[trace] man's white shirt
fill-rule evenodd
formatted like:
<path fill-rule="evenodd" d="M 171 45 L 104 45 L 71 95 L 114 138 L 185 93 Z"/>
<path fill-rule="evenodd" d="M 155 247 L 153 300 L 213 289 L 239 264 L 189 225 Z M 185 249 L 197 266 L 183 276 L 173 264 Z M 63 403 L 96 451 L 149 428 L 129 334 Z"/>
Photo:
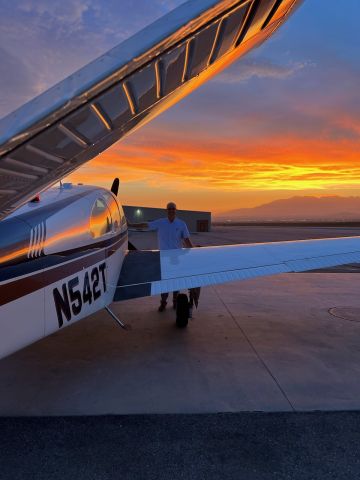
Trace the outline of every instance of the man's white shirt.
<path fill-rule="evenodd" d="M 168 218 L 163 218 L 148 222 L 149 230 L 154 230 L 158 232 L 158 236 L 159 246 L 160 250 L 166 250 L 173 249 L 182 248 L 182 240 L 190 237 L 189 232 L 187 226 L 185 222 L 181 220 L 176 218 L 171 223 Z"/>

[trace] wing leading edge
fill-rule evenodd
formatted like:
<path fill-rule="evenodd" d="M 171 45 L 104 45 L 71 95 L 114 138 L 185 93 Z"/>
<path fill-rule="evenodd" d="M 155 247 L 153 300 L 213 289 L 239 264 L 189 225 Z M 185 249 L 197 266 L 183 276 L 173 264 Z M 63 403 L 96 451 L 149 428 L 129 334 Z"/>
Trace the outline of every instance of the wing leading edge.
<path fill-rule="evenodd" d="M 342 238 L 285 242 L 278 242 L 262 244 L 250 244 L 161 251 L 142 251 L 129 252 L 124 262 L 113 301 L 118 301 L 185 289 L 224 283 L 239 280 L 245 280 L 261 276 L 268 276 L 282 273 L 301 272 L 350 263 L 360 262 L 360 237 L 348 237 Z"/>
<path fill-rule="evenodd" d="M 236 59 L 268 38 L 285 20 L 289 14 L 302 0 L 190 0 L 118 46 L 9 115 L 0 121 L 0 220 L 34 196 L 97 155 L 125 135 L 171 106 Z"/>

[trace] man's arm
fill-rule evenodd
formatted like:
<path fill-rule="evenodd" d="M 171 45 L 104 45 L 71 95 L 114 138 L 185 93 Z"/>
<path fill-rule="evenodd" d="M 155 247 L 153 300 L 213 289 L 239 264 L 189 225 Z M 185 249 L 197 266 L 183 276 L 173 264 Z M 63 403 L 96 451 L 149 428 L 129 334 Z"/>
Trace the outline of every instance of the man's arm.
<path fill-rule="evenodd" d="M 127 223 L 128 227 L 132 228 L 141 229 L 147 229 L 149 225 L 148 224 L 147 222 L 137 223 L 131 223 L 127 221 Z"/>
<path fill-rule="evenodd" d="M 193 248 L 194 246 L 190 238 L 190 236 L 189 231 L 185 222 L 183 222 L 182 225 L 182 237 L 183 245 L 187 248 Z"/>
<path fill-rule="evenodd" d="M 193 248 L 194 246 L 190 238 L 188 237 L 183 239 L 184 246 L 187 248 Z"/>

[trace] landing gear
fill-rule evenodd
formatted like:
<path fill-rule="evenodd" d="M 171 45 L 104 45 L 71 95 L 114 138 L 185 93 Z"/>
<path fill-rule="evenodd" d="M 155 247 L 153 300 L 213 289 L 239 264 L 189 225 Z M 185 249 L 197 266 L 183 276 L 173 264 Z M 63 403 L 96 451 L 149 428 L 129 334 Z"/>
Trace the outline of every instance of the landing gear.
<path fill-rule="evenodd" d="M 189 303 L 188 298 L 186 294 L 178 294 L 176 304 L 176 323 L 177 327 L 181 328 L 185 328 L 187 326 L 189 317 Z"/>

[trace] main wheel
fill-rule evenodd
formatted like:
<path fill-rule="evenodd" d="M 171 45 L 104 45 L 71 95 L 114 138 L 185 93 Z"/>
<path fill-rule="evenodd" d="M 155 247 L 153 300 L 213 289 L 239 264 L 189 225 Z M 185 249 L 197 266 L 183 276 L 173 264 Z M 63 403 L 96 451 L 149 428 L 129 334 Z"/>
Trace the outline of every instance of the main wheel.
<path fill-rule="evenodd" d="M 189 303 L 188 298 L 186 294 L 178 294 L 176 302 L 176 325 L 180 328 L 184 328 L 187 326 L 189 317 Z"/>

